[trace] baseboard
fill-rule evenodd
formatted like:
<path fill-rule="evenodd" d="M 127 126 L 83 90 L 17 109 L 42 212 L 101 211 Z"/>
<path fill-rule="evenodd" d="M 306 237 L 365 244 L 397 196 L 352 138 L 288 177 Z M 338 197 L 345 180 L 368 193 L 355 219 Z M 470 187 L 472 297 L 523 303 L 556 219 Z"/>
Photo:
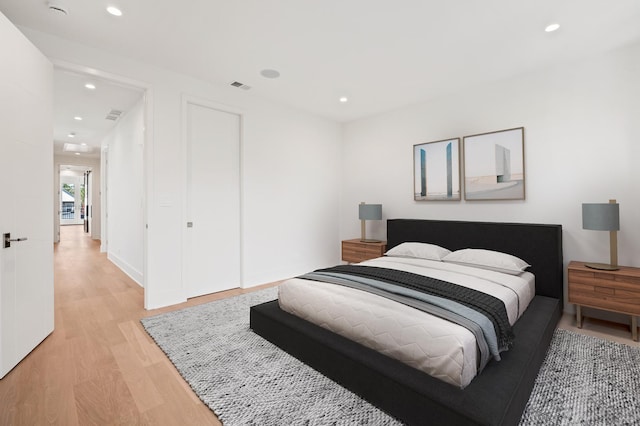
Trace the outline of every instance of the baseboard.
<path fill-rule="evenodd" d="M 139 285 L 143 287 L 144 278 L 142 273 L 135 268 L 130 265 L 125 261 L 113 253 L 112 252 L 108 252 L 106 257 L 134 281 Z"/>

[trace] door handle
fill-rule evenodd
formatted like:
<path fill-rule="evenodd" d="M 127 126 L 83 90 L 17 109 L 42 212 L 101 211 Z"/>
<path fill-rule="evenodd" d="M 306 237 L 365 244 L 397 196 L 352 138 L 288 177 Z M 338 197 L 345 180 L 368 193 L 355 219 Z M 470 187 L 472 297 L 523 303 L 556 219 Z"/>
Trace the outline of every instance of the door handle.
<path fill-rule="evenodd" d="M 3 233 L 4 239 L 4 248 L 8 248 L 11 247 L 11 242 L 17 242 L 26 241 L 29 239 L 26 237 L 24 237 L 12 239 L 10 233 L 5 233 L 4 235 Z"/>

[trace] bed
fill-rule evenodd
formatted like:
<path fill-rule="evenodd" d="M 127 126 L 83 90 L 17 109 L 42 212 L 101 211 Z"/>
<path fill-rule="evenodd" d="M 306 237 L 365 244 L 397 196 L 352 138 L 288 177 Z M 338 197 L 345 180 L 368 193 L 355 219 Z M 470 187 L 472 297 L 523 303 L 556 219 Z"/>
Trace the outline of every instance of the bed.
<path fill-rule="evenodd" d="M 466 388 L 460 389 L 325 329 L 283 311 L 275 301 L 253 307 L 251 311 L 251 327 L 257 333 L 390 414 L 408 424 L 454 424 L 509 425 L 518 423 L 562 311 L 563 291 L 562 229 L 560 225 L 551 225 L 394 219 L 387 222 L 387 249 L 408 241 L 426 242 L 455 250 L 466 248 L 482 248 L 511 254 L 525 260 L 532 265 L 528 270 L 535 275 L 535 295 L 519 320 L 514 325 L 515 343 L 512 349 L 503 353 L 501 362 L 490 362 L 481 374 L 474 378 Z"/>

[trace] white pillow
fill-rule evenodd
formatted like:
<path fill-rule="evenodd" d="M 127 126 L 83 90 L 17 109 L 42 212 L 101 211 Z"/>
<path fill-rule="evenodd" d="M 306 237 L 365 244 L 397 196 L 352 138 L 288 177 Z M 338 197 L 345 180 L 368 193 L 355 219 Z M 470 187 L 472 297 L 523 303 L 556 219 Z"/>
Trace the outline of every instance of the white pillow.
<path fill-rule="evenodd" d="M 523 260 L 511 255 L 495 251 L 480 249 L 463 249 L 450 253 L 441 260 L 446 262 L 475 267 L 514 275 L 518 275 L 524 271 L 527 267 L 531 266 Z"/>
<path fill-rule="evenodd" d="M 404 242 L 384 253 L 386 256 L 397 257 L 404 257 L 417 258 L 440 261 L 451 252 L 447 249 L 433 244 L 414 242 Z"/>

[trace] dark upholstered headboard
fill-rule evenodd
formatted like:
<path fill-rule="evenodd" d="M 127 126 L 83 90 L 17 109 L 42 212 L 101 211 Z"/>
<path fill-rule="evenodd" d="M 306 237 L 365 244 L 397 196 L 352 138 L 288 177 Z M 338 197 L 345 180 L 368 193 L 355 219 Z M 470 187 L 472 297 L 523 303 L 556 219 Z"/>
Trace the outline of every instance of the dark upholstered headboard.
<path fill-rule="evenodd" d="M 504 252 L 519 257 L 532 266 L 527 270 L 536 275 L 536 294 L 556 298 L 563 304 L 563 272 L 562 225 L 505 223 L 452 221 L 407 219 L 389 219 L 387 223 L 387 250 L 403 242 L 422 242 L 436 244 L 453 251 L 465 248 L 480 248 Z"/>

